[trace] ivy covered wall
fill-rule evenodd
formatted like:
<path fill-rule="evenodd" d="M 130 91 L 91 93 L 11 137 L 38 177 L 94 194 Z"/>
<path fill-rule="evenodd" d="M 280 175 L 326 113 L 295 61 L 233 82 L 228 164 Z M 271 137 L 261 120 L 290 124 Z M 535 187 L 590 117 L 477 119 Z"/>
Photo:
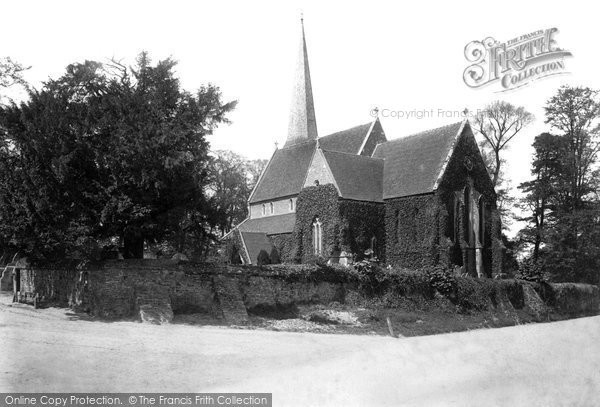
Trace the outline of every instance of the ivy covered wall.
<path fill-rule="evenodd" d="M 465 238 L 465 206 L 464 191 L 467 186 L 472 190 L 482 195 L 485 209 L 484 224 L 483 248 L 482 252 L 484 268 L 488 277 L 492 277 L 501 273 L 502 251 L 500 219 L 496 204 L 496 196 L 491 179 L 488 174 L 472 132 L 468 127 L 458 141 L 436 193 L 438 197 L 440 208 L 440 259 L 442 263 L 462 266 L 473 260 L 466 249 L 469 245 Z"/>
<path fill-rule="evenodd" d="M 292 252 L 295 262 L 307 262 L 313 257 L 312 238 L 312 229 L 315 219 L 318 218 L 322 226 L 322 255 L 326 257 L 337 251 L 342 250 L 340 238 L 340 232 L 339 199 L 337 190 L 333 184 L 306 187 L 302 189 L 298 197 L 296 215 L 296 222 L 292 236 L 293 244 Z"/>
<path fill-rule="evenodd" d="M 326 258 L 341 252 L 351 253 L 360 258 L 371 245 L 373 237 L 377 254 L 382 258 L 385 253 L 384 207 L 382 203 L 348 200 L 340 198 L 334 185 L 330 184 L 315 186 L 305 187 L 299 194 L 296 216 L 296 223 L 292 239 L 296 261 L 305 262 L 313 258 L 312 231 L 314 222 L 317 217 L 322 225 L 322 256 Z"/>
<path fill-rule="evenodd" d="M 381 260 L 385 261 L 385 208 L 383 203 L 357 201 L 341 199 L 339 203 L 341 222 L 342 244 L 343 250 L 356 254 L 359 261 L 366 250 L 371 248 L 373 237 L 375 255 Z"/>
<path fill-rule="evenodd" d="M 286 233 L 284 234 L 268 235 L 273 245 L 277 249 L 282 263 L 290 263 L 294 262 L 295 258 L 294 248 L 293 241 L 291 233 Z"/>
<path fill-rule="evenodd" d="M 415 269 L 439 263 L 439 234 L 438 219 L 440 207 L 439 202 L 434 193 L 422 195 L 404 197 L 386 200 L 385 206 L 386 257 L 388 263 L 402 267 Z"/>

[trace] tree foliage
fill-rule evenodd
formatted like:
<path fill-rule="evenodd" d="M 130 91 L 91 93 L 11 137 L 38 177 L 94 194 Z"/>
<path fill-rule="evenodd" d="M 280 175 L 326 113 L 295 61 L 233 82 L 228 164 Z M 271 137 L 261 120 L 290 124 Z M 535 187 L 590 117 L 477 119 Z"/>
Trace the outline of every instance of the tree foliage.
<path fill-rule="evenodd" d="M 226 234 L 237 224 L 244 220 L 248 214 L 247 200 L 266 164 L 266 160 L 249 160 L 237 154 L 227 150 L 218 150 L 213 155 L 211 166 L 211 180 L 208 186 L 210 193 L 210 202 L 215 212 L 217 219 L 218 232 L 222 235 Z"/>
<path fill-rule="evenodd" d="M 533 179 L 519 186 L 527 194 L 521 203 L 530 215 L 526 219 L 530 224 L 520 232 L 521 239 L 533 246 L 532 257 L 536 263 L 539 259 L 555 281 L 584 281 L 595 283 L 600 282 L 600 276 L 597 270 L 600 265 L 600 203 L 598 199 L 599 177 L 597 166 L 599 146 L 597 139 L 597 126 L 600 109 L 596 91 L 586 88 L 564 86 L 549 100 L 545 107 L 546 121 L 558 134 L 543 133 L 537 137 L 534 143 L 535 154 L 532 166 Z"/>
<path fill-rule="evenodd" d="M 484 138 L 484 145 L 491 150 L 491 155 L 488 168 L 495 188 L 498 184 L 501 173 L 502 160 L 501 153 L 521 130 L 528 125 L 534 120 L 534 116 L 522 107 L 517 107 L 505 101 L 496 101 L 486 106 L 475 115 L 475 128 Z"/>
<path fill-rule="evenodd" d="M 170 239 L 181 248 L 187 236 L 206 237 L 207 227 L 213 220 L 204 189 L 209 180 L 208 136 L 221 123 L 227 123 L 227 115 L 235 106 L 235 102 L 223 103 L 218 86 L 204 85 L 194 93 L 182 90 L 174 72 L 176 62 L 169 58 L 152 65 L 147 53 L 141 53 L 134 67 L 127 67 L 117 62 L 106 64 L 90 61 L 70 65 L 62 77 L 46 82 L 40 90 L 29 89 L 29 100 L 18 105 L 13 103 L 0 110 L 0 127 L 3 131 L 0 141 L 0 194 L 0 240 L 37 256 L 48 257 L 70 255 L 104 239 L 119 237 L 123 240 L 126 257 L 141 257 L 144 243 Z"/>
<path fill-rule="evenodd" d="M 26 67 L 19 63 L 14 61 L 9 57 L 0 58 L 0 88 L 6 88 L 17 84 L 26 85 L 22 75 L 30 67 Z"/>

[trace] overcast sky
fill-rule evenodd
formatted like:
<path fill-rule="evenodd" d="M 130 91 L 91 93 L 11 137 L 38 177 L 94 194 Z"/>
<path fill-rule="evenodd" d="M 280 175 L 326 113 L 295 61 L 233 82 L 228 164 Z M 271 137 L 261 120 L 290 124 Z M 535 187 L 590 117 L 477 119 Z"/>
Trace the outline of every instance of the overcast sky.
<path fill-rule="evenodd" d="M 232 125 L 220 128 L 210 139 L 213 149 L 230 149 L 251 158 L 270 158 L 275 142 L 284 143 L 287 131 L 288 112 L 300 33 L 299 14 L 304 14 L 318 130 L 320 136 L 373 120 L 369 112 L 375 107 L 389 111 L 434 110 L 434 116 L 417 119 L 382 117 L 382 124 L 389 140 L 460 120 L 455 116 L 466 107 L 473 111 L 498 98 L 524 107 L 536 116 L 536 122 L 521 133 L 505 156 L 509 161 L 508 174 L 516 185 L 528 178 L 533 137 L 549 128 L 544 124 L 543 105 L 561 84 L 581 85 L 599 88 L 597 14 L 592 2 L 577 1 L 427 2 L 407 2 L 241 1 L 237 2 L 165 1 L 1 1 L 0 54 L 32 66 L 25 79 L 37 86 L 46 78 L 59 76 L 69 63 L 90 59 L 104 61 L 112 57 L 131 63 L 139 51 L 148 50 L 155 61 L 170 56 L 179 61 L 177 70 L 185 88 L 191 90 L 208 81 L 220 86 L 226 99 L 238 99 L 238 108 L 231 115 Z M 511 92 L 497 93 L 498 86 L 475 89 L 466 86 L 462 77 L 467 64 L 463 49 L 468 42 L 491 36 L 501 42 L 551 26 L 560 29 L 555 38 L 558 46 L 574 54 L 564 61 L 569 74 L 550 77 Z"/>

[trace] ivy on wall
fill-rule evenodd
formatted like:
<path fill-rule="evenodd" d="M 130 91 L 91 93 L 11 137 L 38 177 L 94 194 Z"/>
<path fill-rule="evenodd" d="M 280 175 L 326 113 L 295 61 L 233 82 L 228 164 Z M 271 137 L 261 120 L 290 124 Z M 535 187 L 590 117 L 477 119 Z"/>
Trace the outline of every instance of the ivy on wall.
<path fill-rule="evenodd" d="M 385 206 L 381 203 L 346 200 L 340 200 L 340 201 L 340 214 L 342 221 L 341 231 L 344 238 L 342 248 L 348 252 L 356 254 L 358 259 L 360 260 L 365 251 L 370 248 L 372 239 L 375 238 L 375 254 L 380 260 L 385 260 Z"/>
<path fill-rule="evenodd" d="M 440 252 L 441 258 L 447 256 L 446 264 L 452 264 L 461 266 L 469 260 L 463 248 L 468 246 L 465 237 L 465 221 L 464 200 L 462 196 L 464 189 L 468 184 L 471 189 L 480 193 L 486 205 L 485 227 L 483 258 L 484 268 L 488 273 L 490 278 L 501 273 L 502 252 L 500 219 L 496 205 L 496 194 L 472 133 L 465 133 L 459 140 L 455 147 L 454 152 L 447 166 L 443 177 L 436 193 L 440 204 Z M 455 195 L 459 198 L 458 212 L 454 211 Z M 464 163 L 467 157 L 471 159 L 472 166 L 470 170 Z M 452 217 L 456 217 L 456 230 L 452 230 Z M 454 234 L 458 238 L 454 240 Z"/>
<path fill-rule="evenodd" d="M 340 237 L 340 223 L 338 193 L 334 185 L 330 184 L 306 187 L 298 194 L 296 214 L 296 222 L 292 236 L 292 249 L 293 257 L 296 262 L 304 262 L 311 258 L 313 253 L 312 240 L 312 225 L 317 217 L 322 225 L 322 254 L 326 257 L 337 251 L 341 250 Z"/>
<path fill-rule="evenodd" d="M 284 234 L 270 235 L 269 237 L 273 245 L 277 250 L 280 256 L 281 262 L 286 263 L 294 262 L 294 248 L 293 241 L 291 232 Z"/>
<path fill-rule="evenodd" d="M 427 194 L 386 200 L 385 206 L 385 228 L 387 237 L 386 252 L 386 259 L 388 263 L 414 269 L 419 268 L 437 263 L 439 250 L 438 243 L 438 228 L 437 221 L 439 209 L 438 201 L 434 194 Z"/>

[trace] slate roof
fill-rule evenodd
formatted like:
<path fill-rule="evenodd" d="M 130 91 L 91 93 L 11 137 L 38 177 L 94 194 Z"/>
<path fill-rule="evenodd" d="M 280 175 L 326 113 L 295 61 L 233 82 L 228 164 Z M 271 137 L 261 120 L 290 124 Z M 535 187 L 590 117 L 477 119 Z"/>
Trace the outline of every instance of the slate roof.
<path fill-rule="evenodd" d="M 323 150 L 323 154 L 327 162 L 338 187 L 340 194 L 343 198 L 356 200 L 376 202 L 382 202 L 383 192 L 383 179 L 384 161 L 381 159 Z"/>
<path fill-rule="evenodd" d="M 459 131 L 462 127 L 463 121 L 453 124 L 415 134 L 410 136 L 386 142 L 378 145 L 373 153 L 373 157 L 384 159 L 383 184 L 383 199 L 421 194 L 432 192 L 436 187 L 436 181 L 453 147 Z"/>
<path fill-rule="evenodd" d="M 258 255 L 261 250 L 265 250 L 269 255 L 273 246 L 269 239 L 265 233 L 249 232 L 241 232 L 242 240 L 245 247 L 250 258 L 251 264 L 256 264 Z"/>
<path fill-rule="evenodd" d="M 296 213 L 289 213 L 289 214 L 269 216 L 254 218 L 248 218 L 237 226 L 237 229 L 241 232 L 257 232 L 266 233 L 267 235 L 287 233 L 292 233 L 296 219 Z"/>
<path fill-rule="evenodd" d="M 331 134 L 320 138 L 319 143 L 324 150 L 342 152 L 352 154 L 358 154 L 364 140 L 373 122 L 369 122 L 352 128 Z"/>
<path fill-rule="evenodd" d="M 264 172 L 250 198 L 249 203 L 253 203 L 270 200 L 277 198 L 298 194 L 302 188 L 308 168 L 310 164 L 316 145 L 316 141 L 312 140 L 304 143 L 282 148 L 275 151 Z"/>

